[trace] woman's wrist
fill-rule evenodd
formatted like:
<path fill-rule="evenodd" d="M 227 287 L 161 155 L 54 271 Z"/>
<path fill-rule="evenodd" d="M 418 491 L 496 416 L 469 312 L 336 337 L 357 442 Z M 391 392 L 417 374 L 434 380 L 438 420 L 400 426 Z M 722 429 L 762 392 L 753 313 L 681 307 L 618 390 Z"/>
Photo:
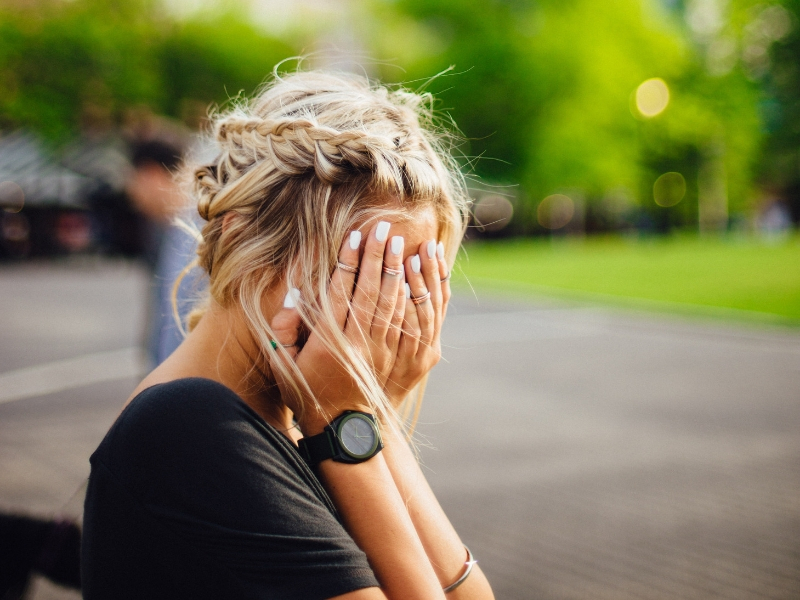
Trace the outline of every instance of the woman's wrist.
<path fill-rule="evenodd" d="M 373 411 L 367 405 L 355 403 L 348 403 L 348 404 L 336 407 L 334 412 L 327 414 L 315 408 L 307 408 L 297 422 L 300 430 L 306 438 L 323 432 L 330 423 L 345 411 L 357 411 L 372 414 Z"/>

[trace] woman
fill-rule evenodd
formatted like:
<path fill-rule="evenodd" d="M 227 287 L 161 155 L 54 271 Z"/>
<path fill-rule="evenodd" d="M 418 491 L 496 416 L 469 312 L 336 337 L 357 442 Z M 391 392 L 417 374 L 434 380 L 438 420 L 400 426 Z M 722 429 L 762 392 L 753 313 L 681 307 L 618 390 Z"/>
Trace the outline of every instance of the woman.
<path fill-rule="evenodd" d="M 463 182 L 434 137 L 420 123 L 429 123 L 428 97 L 372 86 L 363 78 L 311 72 L 276 78 L 252 103 L 214 119 L 220 154 L 213 164 L 191 170 L 199 213 L 206 220 L 197 260 L 209 277 L 209 300 L 190 320 L 191 332 L 175 353 L 145 379 L 94 455 L 85 511 L 83 580 L 85 598 L 340 598 L 345 599 L 492 598 L 490 587 L 436 501 L 400 428 L 399 408 L 412 400 L 440 353 L 440 332 L 449 296 L 449 271 L 463 232 L 466 199 Z"/>

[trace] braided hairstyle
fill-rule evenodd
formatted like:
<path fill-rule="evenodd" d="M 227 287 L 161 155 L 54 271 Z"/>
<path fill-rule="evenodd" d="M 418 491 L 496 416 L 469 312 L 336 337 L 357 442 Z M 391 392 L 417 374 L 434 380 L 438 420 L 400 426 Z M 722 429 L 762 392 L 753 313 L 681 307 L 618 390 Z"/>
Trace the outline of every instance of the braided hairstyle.
<path fill-rule="evenodd" d="M 197 253 L 197 263 L 209 275 L 209 301 L 226 307 L 237 301 L 244 310 L 250 329 L 268 361 L 284 370 L 280 362 L 268 360 L 277 351 L 268 342 L 274 336 L 260 309 L 262 297 L 277 284 L 301 289 L 300 313 L 306 327 L 317 333 L 340 363 L 346 365 L 377 413 L 392 412 L 372 372 L 335 327 L 326 287 L 345 236 L 353 229 L 382 218 L 397 221 L 413 218 L 415 211 L 433 208 L 438 218 L 440 240 L 444 241 L 450 265 L 454 260 L 466 223 L 467 196 L 464 180 L 443 141 L 449 139 L 431 127 L 431 96 L 377 86 L 360 76 L 319 72 L 300 72 L 273 78 L 253 101 L 211 118 L 219 153 L 213 163 L 184 167 L 200 215 L 205 221 Z M 308 389 L 300 372 L 290 364 L 283 376 L 297 391 Z M 190 330 L 203 314 L 203 304 L 188 318 Z"/>

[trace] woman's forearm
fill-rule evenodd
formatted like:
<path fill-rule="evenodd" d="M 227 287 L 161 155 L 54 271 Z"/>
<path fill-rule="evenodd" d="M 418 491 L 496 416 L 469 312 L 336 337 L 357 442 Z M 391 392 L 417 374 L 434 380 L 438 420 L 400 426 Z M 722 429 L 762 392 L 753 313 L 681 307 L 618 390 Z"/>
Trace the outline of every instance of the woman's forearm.
<path fill-rule="evenodd" d="M 440 505 L 423 474 L 415 457 L 404 437 L 390 427 L 383 427 L 382 432 L 386 446 L 383 452 L 386 464 L 394 480 L 401 498 L 439 582 L 442 588 L 454 583 L 465 571 L 466 551 L 458 535 Z M 453 600 L 488 600 L 494 597 L 488 582 L 480 569 L 476 565 L 464 583 L 447 595 Z"/>
<path fill-rule="evenodd" d="M 359 464 L 347 464 L 326 460 L 319 464 L 318 471 L 320 478 L 342 517 L 348 531 L 359 546 L 365 552 L 384 593 L 389 600 L 427 600 L 444 597 L 441 586 L 387 464 L 385 453 L 381 452 L 369 460 Z"/>

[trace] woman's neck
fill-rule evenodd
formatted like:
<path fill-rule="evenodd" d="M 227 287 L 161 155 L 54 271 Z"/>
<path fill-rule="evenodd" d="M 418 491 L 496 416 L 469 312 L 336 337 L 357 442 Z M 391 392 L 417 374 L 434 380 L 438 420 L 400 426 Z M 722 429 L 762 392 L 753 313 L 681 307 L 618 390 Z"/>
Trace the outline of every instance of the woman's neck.
<path fill-rule="evenodd" d="M 217 381 L 233 391 L 265 420 L 293 440 L 297 437 L 292 420 L 292 413 L 286 408 L 274 383 L 268 364 L 264 362 L 258 344 L 250 332 L 243 314 L 237 308 L 227 309 L 214 304 L 203 316 L 195 328 L 172 355 L 154 370 L 138 387 L 134 394 L 154 384 L 186 377 L 201 377 Z"/>

